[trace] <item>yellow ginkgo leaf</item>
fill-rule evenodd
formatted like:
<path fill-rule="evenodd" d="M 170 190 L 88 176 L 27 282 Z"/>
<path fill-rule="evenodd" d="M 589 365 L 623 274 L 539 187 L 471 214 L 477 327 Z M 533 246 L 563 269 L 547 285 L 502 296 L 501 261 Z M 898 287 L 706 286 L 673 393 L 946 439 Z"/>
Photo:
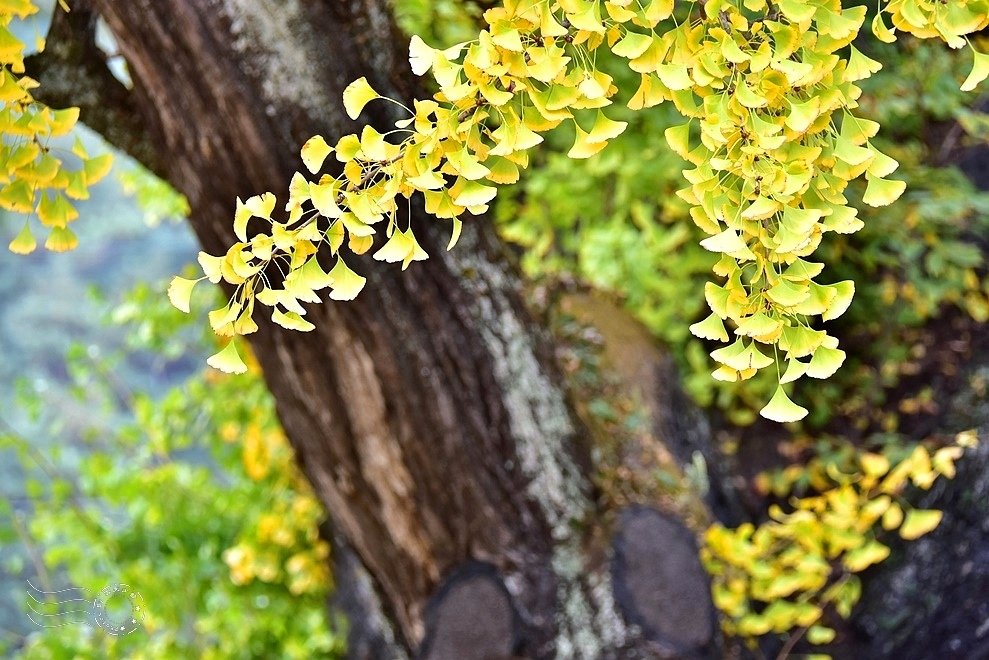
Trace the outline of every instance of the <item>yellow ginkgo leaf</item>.
<path fill-rule="evenodd" d="M 874 207 L 879 207 L 886 206 L 897 200 L 905 190 L 907 184 L 903 181 L 874 177 L 867 175 L 866 177 L 868 182 L 866 191 L 863 197 L 863 201 L 867 204 Z"/>
<path fill-rule="evenodd" d="M 60 136 L 69 133 L 76 124 L 80 114 L 79 108 L 69 108 L 61 110 L 52 111 L 52 121 L 50 125 L 50 134 L 54 137 Z"/>
<path fill-rule="evenodd" d="M 568 157 L 575 159 L 584 159 L 589 158 L 602 150 L 606 146 L 607 142 L 597 142 L 593 143 L 589 141 L 589 134 L 581 129 L 579 125 L 574 122 L 576 132 L 575 141 L 568 153 Z"/>
<path fill-rule="evenodd" d="M 899 530 L 900 536 L 907 540 L 914 540 L 928 533 L 938 526 L 943 516 L 943 512 L 939 510 L 925 510 L 913 509 L 908 512 Z"/>
<path fill-rule="evenodd" d="M 214 284 L 219 283 L 222 278 L 222 269 L 223 257 L 212 256 L 202 250 L 197 255 L 197 260 L 208 280 Z"/>
<path fill-rule="evenodd" d="M 817 9 L 816 5 L 802 2 L 798 0 L 780 0 L 778 6 L 786 18 L 794 23 L 801 23 L 809 20 L 813 18 Z"/>
<path fill-rule="evenodd" d="M 857 49 L 854 45 L 849 45 L 850 53 L 845 70 L 844 79 L 849 82 L 865 79 L 882 69 L 882 64 L 870 58 Z"/>
<path fill-rule="evenodd" d="M 787 359 L 787 368 L 780 380 L 780 384 L 785 384 L 796 381 L 806 373 L 807 364 L 800 361 L 794 358 Z"/>
<path fill-rule="evenodd" d="M 272 321 L 281 326 L 290 329 L 306 332 L 314 330 L 316 326 L 304 319 L 297 312 L 282 312 L 281 310 L 275 309 L 272 314 Z"/>
<path fill-rule="evenodd" d="M 168 297 L 173 306 L 183 312 L 190 313 L 190 301 L 192 292 L 195 286 L 202 278 L 194 280 L 184 278 L 176 276 L 171 281 L 167 290 Z"/>
<path fill-rule="evenodd" d="M 690 152 L 689 144 L 690 130 L 690 123 L 668 127 L 664 132 L 665 139 L 672 150 L 678 155 L 685 159 Z"/>
<path fill-rule="evenodd" d="M 594 124 L 586 139 L 590 144 L 605 143 L 621 134 L 628 126 L 627 122 L 611 120 L 599 110 Z"/>
<path fill-rule="evenodd" d="M 250 211 L 253 216 L 269 220 L 276 204 L 276 198 L 274 194 L 267 192 L 260 195 L 250 197 L 244 204 L 246 208 Z"/>
<path fill-rule="evenodd" d="M 809 413 L 806 409 L 792 402 L 785 392 L 782 386 L 778 386 L 775 393 L 767 405 L 760 410 L 760 415 L 765 418 L 781 423 L 798 421 L 803 418 Z"/>
<path fill-rule="evenodd" d="M 410 40 L 409 45 L 409 58 L 412 71 L 415 75 L 420 76 L 426 73 L 433 64 L 435 52 L 435 50 L 429 46 L 417 35 L 413 35 Z"/>
<path fill-rule="evenodd" d="M 388 240 L 378 251 L 374 253 L 373 258 L 377 260 L 392 263 L 404 261 L 407 256 L 414 251 L 413 241 L 404 231 L 396 230 Z"/>
<path fill-rule="evenodd" d="M 63 252 L 75 249 L 78 245 L 78 240 L 75 234 L 71 230 L 66 227 L 54 227 L 51 231 L 45 242 L 45 248 L 54 252 Z"/>
<path fill-rule="evenodd" d="M 64 228 L 68 223 L 73 221 L 78 218 L 78 212 L 69 202 L 65 196 L 60 193 L 51 193 L 46 192 L 41 195 L 41 199 L 37 211 L 39 220 L 46 226 Z"/>
<path fill-rule="evenodd" d="M 889 556 L 890 552 L 890 548 L 874 540 L 873 540 L 863 546 L 850 551 L 844 556 L 843 561 L 844 566 L 849 570 L 853 572 L 859 572 L 874 564 L 881 562 Z"/>
<path fill-rule="evenodd" d="M 347 86 L 343 93 L 343 101 L 345 110 L 351 119 L 356 120 L 361 113 L 366 104 L 372 100 L 379 98 L 379 94 L 372 88 L 364 76 Z"/>
<path fill-rule="evenodd" d="M 16 254 L 26 255 L 32 252 L 36 249 L 37 243 L 35 238 L 31 230 L 28 222 L 25 223 L 21 230 L 9 244 L 7 249 Z"/>
<path fill-rule="evenodd" d="M 331 180 L 324 183 L 314 184 L 310 184 L 310 190 L 311 200 L 314 206 L 320 215 L 331 219 L 338 218 L 344 213 L 343 209 L 338 205 L 339 187 L 336 181 Z"/>
<path fill-rule="evenodd" d="M 855 283 L 851 280 L 843 280 L 834 284 L 830 284 L 826 287 L 835 293 L 835 295 L 828 304 L 828 309 L 821 315 L 821 319 L 825 321 L 829 321 L 837 318 L 843 314 L 852 303 L 852 299 L 855 295 Z"/>
<path fill-rule="evenodd" d="M 489 203 L 497 194 L 497 188 L 493 186 L 488 186 L 476 181 L 472 181 L 462 178 L 451 189 L 451 193 L 455 204 L 465 207 L 478 206 Z"/>
<path fill-rule="evenodd" d="M 301 155 L 303 162 L 309 171 L 314 174 L 320 170 L 326 158 L 334 149 L 327 144 L 324 138 L 320 135 L 316 135 L 309 139 L 304 145 L 301 151 Z"/>
<path fill-rule="evenodd" d="M 87 185 L 91 185 L 103 179 L 109 173 L 112 168 L 113 162 L 112 154 L 105 154 L 103 155 L 94 157 L 85 160 L 83 167 Z"/>
<path fill-rule="evenodd" d="M 790 112 L 787 116 L 785 122 L 787 127 L 796 132 L 801 133 L 805 132 L 820 115 L 820 96 L 815 96 L 800 104 L 790 102 Z"/>
<path fill-rule="evenodd" d="M 366 279 L 350 269 L 344 261 L 342 257 L 338 257 L 335 266 L 329 271 L 329 276 L 333 278 L 332 290 L 329 297 L 334 300 L 353 300 L 360 292 L 366 284 Z"/>
<path fill-rule="evenodd" d="M 207 359 L 207 364 L 212 367 L 226 373 L 237 374 L 246 372 L 247 368 L 236 348 L 234 341 L 229 341 L 225 347 L 221 350 Z"/>
<path fill-rule="evenodd" d="M 884 23 L 882 16 L 882 12 L 877 12 L 872 22 L 872 30 L 874 35 L 881 41 L 887 43 L 892 43 L 896 41 L 895 33 Z"/>
<path fill-rule="evenodd" d="M 726 342 L 730 339 L 721 319 L 717 314 L 713 313 L 702 321 L 691 325 L 689 329 L 692 334 L 699 338 Z"/>
<path fill-rule="evenodd" d="M 829 348 L 822 345 L 815 350 L 811 362 L 807 365 L 806 374 L 812 378 L 823 379 L 828 378 L 838 370 L 844 361 L 845 357 L 845 352 L 839 349 Z"/>
<path fill-rule="evenodd" d="M 894 502 L 883 514 L 881 523 L 883 528 L 888 531 L 896 528 L 903 522 L 903 512 L 901 506 Z"/>
<path fill-rule="evenodd" d="M 453 228 L 451 238 L 448 244 L 447 249 L 448 251 L 452 249 L 457 243 L 461 234 L 463 222 L 457 218 L 453 218 Z"/>

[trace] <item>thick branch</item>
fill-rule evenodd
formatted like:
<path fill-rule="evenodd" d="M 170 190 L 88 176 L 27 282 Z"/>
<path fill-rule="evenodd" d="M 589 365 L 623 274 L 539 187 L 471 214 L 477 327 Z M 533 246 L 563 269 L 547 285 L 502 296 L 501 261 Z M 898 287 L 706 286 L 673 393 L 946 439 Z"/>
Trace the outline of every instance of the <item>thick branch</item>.
<path fill-rule="evenodd" d="M 132 94 L 112 73 L 107 66 L 105 53 L 95 44 L 95 33 L 97 15 L 85 0 L 74 0 L 71 12 L 55 11 L 45 51 L 26 60 L 27 74 L 41 83 L 35 94 L 39 101 L 56 108 L 76 106 L 80 108 L 82 121 L 90 128 L 101 134 L 109 143 L 128 154 L 159 175 L 163 173 L 160 153 L 146 130 Z"/>

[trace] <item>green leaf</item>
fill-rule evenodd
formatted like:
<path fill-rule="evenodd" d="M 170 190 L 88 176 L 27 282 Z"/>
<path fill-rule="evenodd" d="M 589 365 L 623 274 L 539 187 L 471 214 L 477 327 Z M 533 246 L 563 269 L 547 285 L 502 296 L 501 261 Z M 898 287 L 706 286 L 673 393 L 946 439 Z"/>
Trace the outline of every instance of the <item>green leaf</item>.
<path fill-rule="evenodd" d="M 803 418 L 809 413 L 806 409 L 792 402 L 785 392 L 782 386 L 778 386 L 774 395 L 764 408 L 760 409 L 760 415 L 765 418 L 781 423 L 798 421 Z"/>
<path fill-rule="evenodd" d="M 347 86 L 343 93 L 343 101 L 345 109 L 349 117 L 354 120 L 358 118 L 366 104 L 372 100 L 379 98 L 379 94 L 372 88 L 364 76 Z"/>
<path fill-rule="evenodd" d="M 212 367 L 226 373 L 236 374 L 246 372 L 247 368 L 240 356 L 236 348 L 234 341 L 229 341 L 225 347 L 221 350 L 207 359 L 207 364 Z"/>
<path fill-rule="evenodd" d="M 989 76 L 989 54 L 985 54 L 973 50 L 974 58 L 973 67 L 969 75 L 963 83 L 960 89 L 963 91 L 972 91 L 983 81 Z"/>
<path fill-rule="evenodd" d="M 669 127 L 664 132 L 665 139 L 672 150 L 682 158 L 686 159 L 690 151 L 689 145 L 690 129 L 690 122 L 683 124 Z"/>

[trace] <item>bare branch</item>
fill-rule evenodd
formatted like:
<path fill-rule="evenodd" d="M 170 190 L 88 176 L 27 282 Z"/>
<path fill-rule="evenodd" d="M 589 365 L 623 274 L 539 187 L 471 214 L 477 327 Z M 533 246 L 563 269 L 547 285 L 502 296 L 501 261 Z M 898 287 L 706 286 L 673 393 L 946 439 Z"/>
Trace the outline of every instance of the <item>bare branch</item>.
<path fill-rule="evenodd" d="M 90 128 L 101 134 L 109 143 L 131 156 L 156 173 L 162 172 L 159 152 L 142 123 L 142 114 L 138 111 L 133 94 L 115 77 L 107 66 L 105 53 L 95 44 L 95 30 L 98 16 L 86 0 L 74 0 L 71 4 L 72 12 L 55 11 L 45 51 L 26 60 L 27 74 L 41 83 L 35 94 L 37 99 L 55 108 L 78 106 L 81 111 L 81 120 Z"/>

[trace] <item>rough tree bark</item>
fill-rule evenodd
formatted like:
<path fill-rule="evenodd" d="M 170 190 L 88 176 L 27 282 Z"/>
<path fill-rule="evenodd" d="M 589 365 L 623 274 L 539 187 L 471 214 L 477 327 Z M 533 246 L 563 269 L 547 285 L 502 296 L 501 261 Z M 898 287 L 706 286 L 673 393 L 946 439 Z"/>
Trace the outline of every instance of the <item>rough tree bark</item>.
<path fill-rule="evenodd" d="M 432 259 L 403 272 L 365 260 L 358 265 L 370 281 L 356 303 L 314 305 L 309 314 L 318 329 L 309 334 L 287 332 L 258 317 L 261 331 L 251 337 L 287 434 L 312 485 L 331 513 L 342 547 L 354 549 L 340 567 L 353 591 L 350 604 L 361 612 L 353 623 L 353 655 L 449 657 L 651 657 L 702 653 L 713 635 L 711 609 L 691 544 L 668 520 L 639 509 L 617 516 L 601 510 L 593 493 L 587 435 L 570 408 L 556 372 L 548 338 L 525 310 L 519 279 L 487 221 L 470 220 L 455 252 L 444 252 L 449 226 L 416 216 L 417 232 Z M 143 123 L 151 142 L 115 140 L 106 121 L 108 138 L 141 157 L 189 198 L 194 229 L 206 251 L 220 255 L 232 241 L 232 200 L 271 189 L 283 198 L 303 140 L 318 132 L 332 139 L 355 128 L 338 103 L 345 84 L 363 74 L 382 93 L 406 100 L 414 94 L 403 40 L 396 33 L 383 0 L 77 0 L 76 37 L 93 9 L 109 23 L 133 77 L 134 93 L 120 95 L 116 85 L 87 68 L 98 93 L 112 87 L 119 100 L 104 95 L 84 111 L 84 121 L 112 107 Z M 376 104 L 365 118 L 382 125 L 394 120 L 389 104 Z M 646 594 L 630 583 L 643 575 L 659 576 L 659 583 Z M 611 572 L 612 537 L 616 537 L 623 570 Z M 664 575 L 681 602 L 662 601 Z M 68 50 L 62 59 L 83 58 L 88 50 Z"/>

